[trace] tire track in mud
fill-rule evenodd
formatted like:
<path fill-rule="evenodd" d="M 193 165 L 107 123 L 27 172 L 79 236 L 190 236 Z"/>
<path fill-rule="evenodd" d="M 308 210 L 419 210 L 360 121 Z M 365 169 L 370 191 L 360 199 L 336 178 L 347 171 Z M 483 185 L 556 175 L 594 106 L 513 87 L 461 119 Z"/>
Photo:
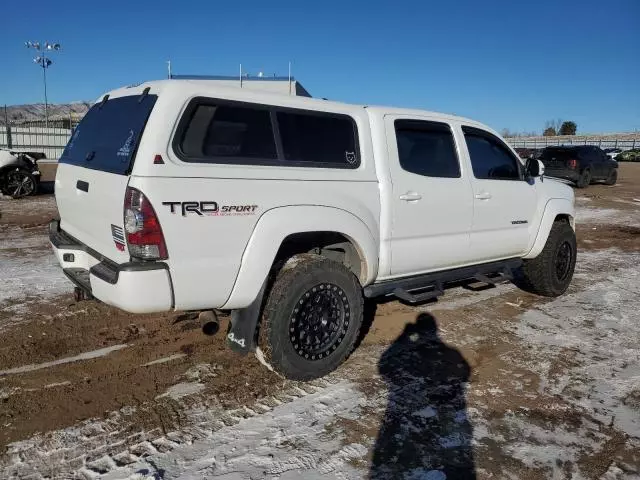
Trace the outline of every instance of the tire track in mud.
<path fill-rule="evenodd" d="M 348 379 L 360 385 L 364 403 L 357 412 L 358 422 L 353 423 L 336 410 L 334 439 L 342 439 L 344 449 L 356 444 L 357 455 L 337 454 L 331 460 L 310 454 L 303 463 L 272 465 L 275 470 L 318 468 L 322 463 L 330 471 L 334 462 L 342 466 L 347 455 L 349 464 L 361 466 L 379 425 L 386 400 L 386 387 L 375 367 L 384 347 L 377 345 L 376 324 L 393 322 L 398 332 L 420 312 L 411 308 L 391 304 L 381 307 L 373 327 L 374 333 L 346 365 L 325 379 L 307 384 L 297 384 L 272 376 L 252 358 L 246 368 L 259 376 L 254 382 L 273 389 L 265 395 L 224 400 L 225 391 L 233 390 L 237 393 L 247 387 L 247 379 L 234 381 L 235 374 L 219 364 L 196 363 L 164 383 L 156 376 L 155 392 L 164 392 L 172 386 L 202 384 L 207 389 L 192 395 L 158 396 L 108 414 L 106 419 L 86 421 L 80 426 L 46 434 L 13 444 L 9 447 L 7 474 L 24 475 L 51 472 L 51 465 L 56 463 L 56 475 L 63 476 L 78 472 L 89 478 L 140 463 L 147 457 L 159 456 L 209 437 L 221 429 L 228 428 L 311 394 L 329 392 L 339 383 Z M 470 417 L 475 425 L 514 441 L 518 428 L 548 428 L 552 424 L 563 427 L 566 436 L 577 428 L 582 418 L 593 418 L 561 399 L 548 396 L 537 372 L 528 370 L 527 364 L 532 358 L 515 337 L 513 323 L 521 312 L 535 311 L 549 302 L 511 289 L 500 295 L 477 296 L 477 301 L 455 309 L 448 309 L 446 302 L 432 305 L 444 338 L 458 346 L 474 372 L 469 393 Z M 602 277 L 622 266 L 626 258 L 610 252 L 598 252 L 579 271 L 573 293 L 584 290 L 597 271 Z M 523 475 L 548 472 L 542 467 L 531 467 L 504 453 L 504 445 L 492 445 L 491 435 L 477 435 L 485 440 L 479 451 L 489 448 L 499 463 L 483 462 L 484 471 L 499 471 L 507 464 L 512 472 Z M 412 397 L 419 403 L 425 386 L 419 379 L 411 380 L 406 389 L 408 408 L 397 412 L 412 419 Z M 554 358 L 549 365 L 549 382 L 577 365 L 571 355 Z M 602 424 L 601 438 L 610 446 L 617 432 Z M 599 451 L 596 447 L 584 450 L 584 464 Z M 603 454 L 603 460 L 591 467 L 600 472 L 605 458 L 610 461 L 612 457 Z M 619 444 L 612 455 L 629 455 Z M 526 425 L 516 428 L 516 418 L 524 419 Z M 220 380 L 217 391 L 209 382 Z M 145 362 L 138 356 L 137 365 L 141 367 Z M 513 408 L 519 417 L 509 417 Z M 159 367 L 173 362 L 155 363 Z M 239 357 L 230 356 L 237 363 Z"/>

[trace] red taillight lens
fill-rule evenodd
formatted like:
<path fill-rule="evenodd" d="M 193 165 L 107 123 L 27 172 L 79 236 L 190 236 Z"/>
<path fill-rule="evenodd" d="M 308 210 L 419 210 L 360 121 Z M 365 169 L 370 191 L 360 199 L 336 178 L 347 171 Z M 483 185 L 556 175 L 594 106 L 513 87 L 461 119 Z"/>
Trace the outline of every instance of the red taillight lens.
<path fill-rule="evenodd" d="M 568 164 L 569 168 L 575 169 L 577 166 L 577 160 L 575 159 L 570 159 L 569 161 L 568 159 Z"/>
<path fill-rule="evenodd" d="M 141 191 L 131 187 L 128 187 L 125 194 L 124 217 L 124 222 L 125 232 L 130 254 L 133 257 L 150 260 L 168 259 L 167 249 L 161 227 L 155 212 L 151 204 Z"/>

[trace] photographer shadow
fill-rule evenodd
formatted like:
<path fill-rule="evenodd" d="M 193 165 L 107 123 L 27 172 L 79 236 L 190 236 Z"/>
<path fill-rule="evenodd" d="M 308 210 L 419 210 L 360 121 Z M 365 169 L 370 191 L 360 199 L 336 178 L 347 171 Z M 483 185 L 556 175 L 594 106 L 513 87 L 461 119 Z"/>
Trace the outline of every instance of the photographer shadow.
<path fill-rule="evenodd" d="M 371 479 L 392 478 L 409 478 L 433 480 L 476 478 L 472 447 L 472 428 L 467 416 L 465 390 L 470 374 L 470 367 L 459 351 L 441 342 L 435 318 L 429 314 L 423 313 L 417 316 L 416 322 L 406 326 L 403 332 L 383 354 L 379 363 L 379 371 L 388 386 L 388 404 L 375 446 L 370 473 Z"/>

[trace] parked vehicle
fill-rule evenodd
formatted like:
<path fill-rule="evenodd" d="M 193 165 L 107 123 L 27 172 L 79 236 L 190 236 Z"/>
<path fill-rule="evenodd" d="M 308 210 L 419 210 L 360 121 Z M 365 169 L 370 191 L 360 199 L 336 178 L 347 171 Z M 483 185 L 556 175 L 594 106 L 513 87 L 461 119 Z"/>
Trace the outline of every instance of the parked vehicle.
<path fill-rule="evenodd" d="M 617 156 L 615 161 L 619 161 L 640 162 L 640 149 L 632 149 L 621 152 Z"/>
<path fill-rule="evenodd" d="M 514 150 L 518 155 L 520 159 L 526 160 L 533 157 L 535 153 L 534 149 L 527 148 L 517 147 Z"/>
<path fill-rule="evenodd" d="M 546 175 L 571 181 L 579 188 L 584 188 L 596 181 L 603 181 L 608 185 L 613 185 L 617 182 L 618 162 L 609 158 L 599 147 L 584 145 L 586 146 L 558 146 L 544 148 L 541 159 L 545 166 Z"/>
<path fill-rule="evenodd" d="M 615 160 L 618 154 L 622 152 L 622 149 L 618 148 L 607 148 L 603 150 L 606 155 L 610 158 L 614 160 Z"/>
<path fill-rule="evenodd" d="M 38 188 L 40 176 L 40 172 L 37 164 L 38 154 L 31 152 L 17 152 L 4 149 L 0 149 L 0 191 L 3 195 L 10 196 L 16 199 L 36 194 Z"/>
<path fill-rule="evenodd" d="M 576 258 L 573 190 L 565 184 L 541 177 L 544 167 L 537 159 L 524 163 L 496 132 L 475 121 L 432 112 L 386 107 L 367 107 L 214 85 L 210 82 L 167 80 L 111 91 L 94 105 L 76 129 L 60 159 L 56 181 L 56 199 L 61 219 L 50 224 L 50 239 L 59 263 L 79 291 L 130 312 L 203 311 L 201 318 L 213 321 L 215 308 L 232 311 L 228 346 L 242 353 L 259 349 L 262 358 L 287 377 L 306 381 L 334 370 L 352 351 L 362 328 L 365 298 L 394 297 L 413 304 L 436 298 L 453 282 L 468 281 L 494 283 L 514 279 L 520 287 L 545 296 L 560 296 L 571 282 Z"/>

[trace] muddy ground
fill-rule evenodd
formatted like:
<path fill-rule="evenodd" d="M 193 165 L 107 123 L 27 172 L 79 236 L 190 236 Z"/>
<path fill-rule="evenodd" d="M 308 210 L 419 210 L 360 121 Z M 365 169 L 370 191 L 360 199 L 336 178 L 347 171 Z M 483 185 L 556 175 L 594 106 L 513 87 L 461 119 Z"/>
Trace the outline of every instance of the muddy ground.
<path fill-rule="evenodd" d="M 478 292 L 455 288 L 436 303 L 412 307 L 395 302 L 377 305 L 368 334 L 348 362 L 328 378 L 304 384 L 286 381 L 262 366 L 253 356 L 239 357 L 226 348 L 223 335 L 204 336 L 195 320 L 181 314 L 131 315 L 97 302 L 74 302 L 70 285 L 54 262 L 47 242 L 46 223 L 57 214 L 51 193 L 20 201 L 0 200 L 0 477 L 33 478 L 320 478 L 640 478 L 640 188 L 640 164 L 621 164 L 618 186 L 594 185 L 576 192 L 579 256 L 575 279 L 568 294 L 558 299 L 545 299 L 526 294 L 507 284 Z"/>

